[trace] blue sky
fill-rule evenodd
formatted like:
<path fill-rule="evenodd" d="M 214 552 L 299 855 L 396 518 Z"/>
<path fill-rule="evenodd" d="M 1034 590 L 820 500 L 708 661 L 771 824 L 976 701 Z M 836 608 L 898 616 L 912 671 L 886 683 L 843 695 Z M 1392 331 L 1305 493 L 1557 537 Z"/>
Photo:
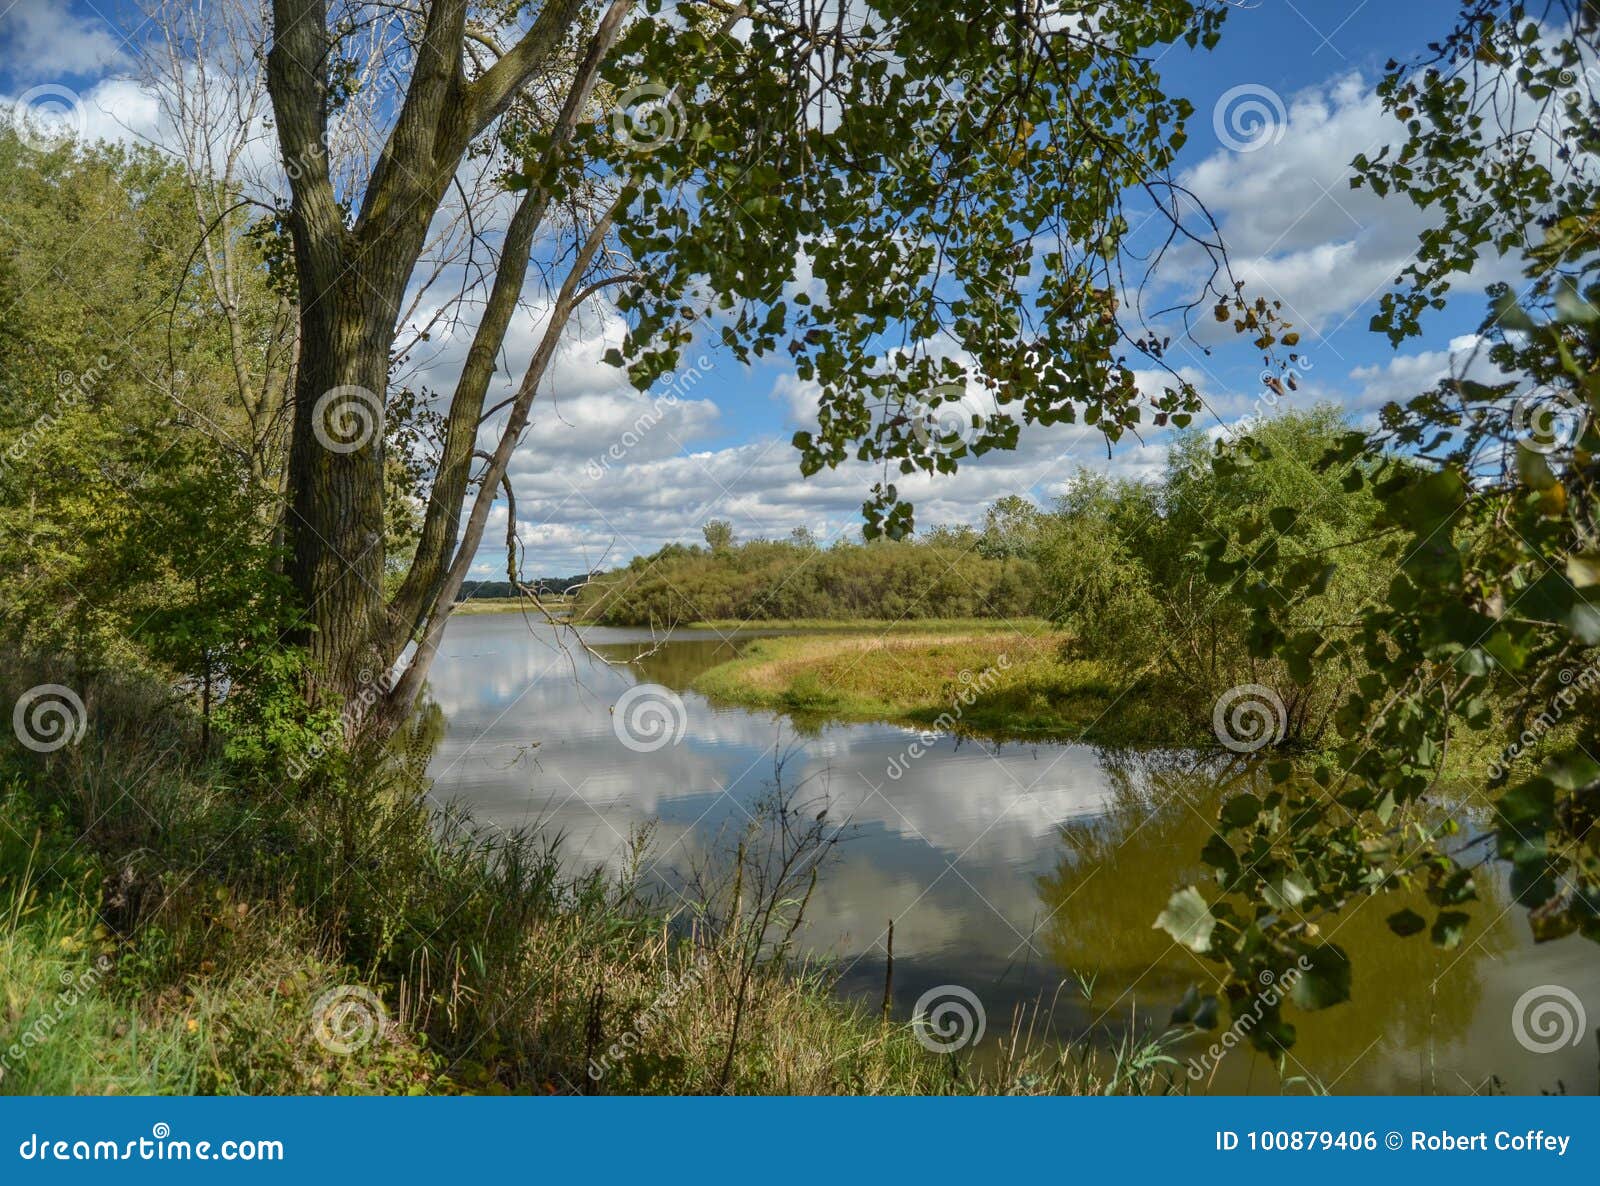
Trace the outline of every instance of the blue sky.
<path fill-rule="evenodd" d="M 1195 105 L 1179 171 L 1219 220 L 1236 270 L 1253 291 L 1282 300 L 1309 364 L 1295 405 L 1334 399 L 1356 420 L 1439 379 L 1482 315 L 1482 283 L 1510 274 L 1505 265 L 1487 264 L 1443 311 L 1431 317 L 1424 338 L 1394 349 L 1367 328 L 1379 295 L 1408 260 L 1423 222 L 1407 202 L 1349 189 L 1349 160 L 1393 138 L 1396 127 L 1380 110 L 1372 91 L 1387 58 L 1411 56 L 1447 32 L 1459 10 L 1454 0 L 1259 0 L 1232 13 L 1214 51 L 1169 50 L 1160 63 L 1170 89 Z M 620 326 L 601 312 L 573 333 L 513 466 L 528 575 L 569 573 L 599 562 L 616 563 L 675 539 L 694 541 L 707 518 L 731 518 L 740 537 L 783 535 L 802 523 L 827 539 L 859 530 L 859 505 L 874 475 L 857 468 L 802 482 L 788 438 L 807 421 L 807 392 L 779 361 L 744 369 L 723 353 L 706 351 L 711 366 L 674 403 L 654 405 L 661 419 L 617 460 L 595 465 L 662 392 L 638 396 L 598 361 Z M 81 0 L 0 0 L 0 96 L 13 100 L 39 85 L 65 87 L 82 98 L 87 135 L 161 137 L 159 115 L 134 82 L 148 29 L 131 6 Z M 1122 443 L 1109 455 L 1093 430 L 1057 429 L 1026 435 L 1017 455 L 989 455 L 952 480 L 910 484 L 922 523 L 978 519 L 989 500 L 1015 492 L 1046 503 L 1082 466 L 1134 476 L 1156 473 L 1166 444 L 1160 434 Z M 1178 349 L 1172 359 L 1199 387 L 1219 417 L 1213 428 L 1261 409 L 1260 359 L 1250 348 L 1218 339 L 1209 355 L 1196 345 Z M 419 361 L 419 380 L 447 388 L 466 344 L 445 334 Z M 1241 95 L 1268 119 L 1262 131 L 1222 102 Z M 531 343 L 539 322 L 531 312 L 508 340 L 511 354 Z M 477 573 L 491 578 L 503 572 L 504 557 L 486 550 Z M 503 506 L 487 538 L 503 537 Z"/>

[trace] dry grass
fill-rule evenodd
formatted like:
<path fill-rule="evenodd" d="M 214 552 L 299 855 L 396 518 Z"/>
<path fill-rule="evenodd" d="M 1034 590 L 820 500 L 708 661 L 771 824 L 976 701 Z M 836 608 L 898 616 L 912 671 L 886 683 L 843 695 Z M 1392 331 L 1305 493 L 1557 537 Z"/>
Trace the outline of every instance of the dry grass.
<path fill-rule="evenodd" d="M 193 730 L 146 690 L 98 684 L 84 688 L 92 725 L 83 743 L 47 756 L 1 751 L 0 906 L 13 914 L 0 945 L 0 976 L 9 988 L 0 1022 L 0 1051 L 17 1042 L 52 1007 L 47 987 L 104 959 L 106 970 L 74 1001 L 52 1036 L 7 1066 L 0 1092 L 498 1093 L 502 1092 L 820 1094 L 1167 1091 L 1175 1086 L 1158 1038 L 1124 1045 L 1139 1058 L 1098 1045 L 992 1038 L 980 1055 L 940 1056 L 923 1049 L 910 1022 L 886 1020 L 838 998 L 827 968 L 795 964 L 792 944 L 828 846 L 821 818 L 785 799 L 698 875 L 689 906 L 650 898 L 627 871 L 644 859 L 647 837 L 620 874 L 571 874 L 555 840 L 534 835 L 483 837 L 462 820 L 439 819 L 381 762 L 350 786 L 261 787 L 196 752 Z M 350 1052 L 331 1051 L 315 1039 L 315 1003 L 338 986 L 359 986 L 383 1004 L 383 1023 Z"/>
<path fill-rule="evenodd" d="M 937 723 L 954 729 L 996 735 L 1153 744 L 1181 742 L 1184 715 L 1166 711 L 1151 689 L 1139 686 L 1136 677 L 1119 677 L 1100 662 L 1064 657 L 1065 636 L 1052 631 L 949 631 L 885 637 L 838 635 L 762 638 L 747 644 L 740 656 L 699 676 L 694 687 L 714 698 L 818 719 L 883 720 L 917 724 Z"/>

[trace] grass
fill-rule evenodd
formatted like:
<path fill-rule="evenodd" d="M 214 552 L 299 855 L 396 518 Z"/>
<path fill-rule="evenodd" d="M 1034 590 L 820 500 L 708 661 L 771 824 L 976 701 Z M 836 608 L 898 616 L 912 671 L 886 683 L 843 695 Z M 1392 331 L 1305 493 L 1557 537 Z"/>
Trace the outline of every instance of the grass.
<path fill-rule="evenodd" d="M 829 968 L 795 963 L 791 944 L 825 853 L 792 823 L 815 815 L 783 800 L 727 854 L 697 872 L 692 906 L 669 911 L 637 884 L 650 839 L 641 835 L 622 873 L 569 869 L 556 836 L 480 833 L 465 819 L 433 813 L 400 752 L 366 759 L 357 779 L 272 787 L 199 748 L 198 730 L 159 687 L 36 669 L 0 681 L 9 695 L 48 678 L 81 689 L 90 725 L 82 742 L 47 755 L 0 749 L 0 1057 L 0 1093 L 786 1093 L 1163 1092 L 1181 1089 L 1160 1033 L 1099 1045 L 1032 1042 L 994 1017 L 982 1056 L 940 1056 L 923 1049 L 911 1027 L 839 999 Z"/>
<path fill-rule="evenodd" d="M 960 632 L 964 634 L 997 633 L 1021 633 L 1034 634 L 1049 630 L 1048 624 L 1040 619 L 1023 619 L 1012 621 L 993 619 L 807 619 L 749 620 L 717 619 L 690 623 L 687 628 L 716 630 L 726 632 L 741 630 L 824 631 L 837 634 L 866 633 L 895 636 Z"/>
<path fill-rule="evenodd" d="M 520 611 L 537 614 L 542 610 L 556 616 L 570 612 L 572 605 L 571 601 L 564 600 L 542 603 L 529 598 L 507 597 L 503 598 L 469 598 L 455 603 L 452 613 L 468 615 Z"/>
<path fill-rule="evenodd" d="M 1015 737 L 1042 737 L 1126 744 L 1176 744 L 1184 741 L 1182 715 L 1165 711 L 1153 689 L 1140 687 L 1102 662 L 1063 656 L 1064 636 L 1053 632 L 1000 629 L 972 632 L 962 623 L 942 623 L 943 628 L 877 637 L 838 635 L 757 639 L 746 645 L 739 656 L 701 674 L 693 686 L 714 699 L 821 719 L 880 720 Z"/>

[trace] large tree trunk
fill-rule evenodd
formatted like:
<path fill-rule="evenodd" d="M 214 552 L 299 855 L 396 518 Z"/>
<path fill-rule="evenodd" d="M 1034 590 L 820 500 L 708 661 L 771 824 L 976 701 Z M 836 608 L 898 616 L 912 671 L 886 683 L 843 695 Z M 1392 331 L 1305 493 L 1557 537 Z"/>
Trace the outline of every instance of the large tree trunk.
<path fill-rule="evenodd" d="M 393 323 L 378 310 L 337 285 L 304 301 L 301 318 L 303 348 L 297 380 L 289 479 L 290 577 L 304 606 L 303 634 L 313 665 L 312 681 L 317 698 L 343 704 L 359 686 L 379 677 L 388 666 L 379 635 L 384 619 L 383 399 L 387 380 Z"/>
<path fill-rule="evenodd" d="M 328 162 L 329 64 L 336 56 L 326 0 L 273 0 L 273 43 L 267 58 L 267 79 L 292 198 L 289 215 L 299 293 L 301 341 L 289 459 L 289 575 L 303 603 L 303 634 L 312 662 L 312 700 L 343 708 L 368 684 L 382 684 L 413 629 L 428 592 L 441 586 L 456 543 L 456 508 L 440 517 L 397 608 L 385 605 L 384 400 L 400 309 L 432 220 L 471 142 L 505 112 L 526 81 L 548 67 L 584 8 L 585 0 L 547 0 L 522 38 L 470 82 L 462 65 L 468 0 L 434 0 L 424 7 L 413 70 L 390 134 L 364 187 L 352 226 L 335 194 Z M 510 314 L 488 318 L 485 338 L 451 407 L 451 426 L 458 448 L 470 451 L 484 392 Z M 539 199 L 507 243 L 501 299 L 514 304 L 527 263 L 527 250 L 546 203 Z M 629 5 L 613 0 L 579 85 L 564 106 L 562 140 L 569 132 L 597 64 Z M 433 499 L 460 502 L 467 483 L 466 465 L 457 465 Z M 385 727 L 398 719 L 391 702 L 378 716 Z M 475 550 L 478 538 L 470 536 L 461 550 Z M 348 728 L 364 722 L 347 714 Z"/>

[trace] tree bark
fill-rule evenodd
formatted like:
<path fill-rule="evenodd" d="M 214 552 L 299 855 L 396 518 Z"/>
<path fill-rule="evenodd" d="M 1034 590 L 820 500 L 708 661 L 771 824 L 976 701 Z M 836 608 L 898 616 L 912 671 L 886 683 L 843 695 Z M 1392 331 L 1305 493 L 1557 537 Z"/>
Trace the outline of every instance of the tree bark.
<path fill-rule="evenodd" d="M 329 63 L 333 56 L 326 0 L 273 0 L 274 40 L 267 59 L 267 78 L 292 197 L 289 218 L 299 290 L 300 349 L 288 468 L 289 575 L 302 601 L 302 636 L 311 658 L 310 697 L 342 708 L 363 685 L 386 676 L 414 626 L 408 615 L 391 615 L 384 596 L 384 441 L 382 413 L 400 308 L 434 216 L 473 138 L 505 111 L 522 85 L 548 65 L 583 7 L 583 0 L 554 0 L 544 6 L 526 35 L 475 83 L 463 74 L 466 0 L 437 0 L 429 5 L 417 47 L 416 62 L 396 122 L 365 187 L 355 225 L 347 227 L 330 179 L 326 131 Z M 534 225 L 517 236 L 501 265 L 520 286 Z M 436 588 L 441 559 L 430 550 L 427 571 L 408 587 Z M 490 324 L 489 359 L 502 341 L 510 311 Z M 474 432 L 481 392 L 469 418 Z M 447 488 L 465 479 L 452 469 Z"/>

